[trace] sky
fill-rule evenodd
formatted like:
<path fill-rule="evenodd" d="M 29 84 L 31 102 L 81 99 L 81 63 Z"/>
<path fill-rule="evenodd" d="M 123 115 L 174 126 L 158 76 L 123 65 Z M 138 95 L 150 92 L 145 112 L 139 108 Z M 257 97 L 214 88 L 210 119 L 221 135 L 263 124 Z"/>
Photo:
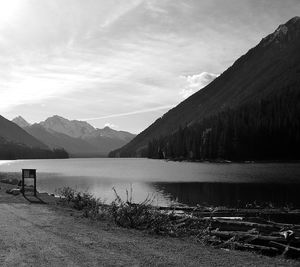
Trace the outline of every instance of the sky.
<path fill-rule="evenodd" d="M 0 114 L 10 120 L 19 115 L 31 123 L 42 121 L 53 115 L 59 115 L 72 120 L 85 120 L 94 126 L 100 128 L 109 126 L 115 129 L 139 133 L 169 110 L 195 92 L 202 88 L 232 65 L 234 61 L 258 43 L 261 39 L 291 18 L 300 14 L 300 0 L 120 0 L 0 0 Z"/>

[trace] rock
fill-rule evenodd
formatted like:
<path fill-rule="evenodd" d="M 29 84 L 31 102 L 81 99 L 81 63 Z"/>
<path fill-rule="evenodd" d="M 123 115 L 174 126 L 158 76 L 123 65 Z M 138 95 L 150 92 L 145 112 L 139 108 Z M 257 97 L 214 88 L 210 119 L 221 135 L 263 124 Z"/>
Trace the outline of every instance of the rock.
<path fill-rule="evenodd" d="M 21 189 L 12 189 L 11 192 L 13 195 L 19 195 L 21 193 L 20 190 Z"/>
<path fill-rule="evenodd" d="M 21 192 L 21 190 L 17 188 L 12 188 L 14 189 L 10 189 L 6 190 L 6 193 L 10 194 L 15 195 L 15 196 L 20 194 Z"/>

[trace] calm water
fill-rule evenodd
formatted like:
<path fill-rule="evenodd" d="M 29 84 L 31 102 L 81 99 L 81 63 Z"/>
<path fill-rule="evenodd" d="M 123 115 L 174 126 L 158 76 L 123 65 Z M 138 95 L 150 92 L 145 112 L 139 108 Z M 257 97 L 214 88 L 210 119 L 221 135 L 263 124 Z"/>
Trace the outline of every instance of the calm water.
<path fill-rule="evenodd" d="M 175 202 L 191 205 L 201 204 L 206 205 L 218 205 L 230 206 L 243 205 L 255 201 L 259 203 L 271 202 L 277 205 L 291 204 L 300 208 L 300 163 L 254 163 L 244 164 L 232 163 L 228 164 L 212 163 L 198 163 L 172 162 L 144 159 L 68 159 L 64 160 L 32 160 L 0 161 L 0 173 L 15 172 L 20 173 L 21 168 L 37 168 L 38 179 L 37 184 L 39 191 L 46 191 L 54 194 L 57 188 L 68 186 L 82 190 L 86 190 L 108 202 L 114 200 L 113 186 L 121 196 L 126 200 L 126 189 L 130 192 L 132 187 L 133 200 L 137 202 L 144 200 L 148 196 L 153 196 L 154 204 L 165 205 Z"/>

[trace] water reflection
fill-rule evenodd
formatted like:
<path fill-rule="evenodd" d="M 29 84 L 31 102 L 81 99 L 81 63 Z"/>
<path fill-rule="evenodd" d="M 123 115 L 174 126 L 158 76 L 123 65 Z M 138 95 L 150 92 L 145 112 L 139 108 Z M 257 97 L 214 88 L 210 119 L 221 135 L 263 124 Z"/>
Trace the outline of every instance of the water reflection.
<path fill-rule="evenodd" d="M 116 198 L 112 189 L 114 187 L 123 199 L 127 198 L 126 189 L 129 193 L 132 187 L 134 202 L 141 202 L 148 196 L 154 196 L 153 204 L 162 205 L 168 205 L 173 201 L 191 205 L 201 204 L 218 206 L 222 205 L 229 206 L 244 205 L 255 202 L 260 203 L 270 202 L 280 206 L 290 203 L 300 208 L 298 193 L 300 189 L 300 163 L 251 163 L 247 164 L 237 163 L 226 164 L 212 163 L 199 163 L 169 162 L 157 160 L 141 159 L 96 159 L 37 160 L 0 161 L 0 176 L 7 175 L 11 177 L 20 177 L 22 168 L 37 168 L 37 187 L 39 191 L 54 193 L 56 189 L 68 186 L 82 191 L 88 191 L 96 196 L 109 202 Z"/>
<path fill-rule="evenodd" d="M 107 202 L 111 202 L 116 198 L 112 188 L 115 188 L 120 197 L 125 200 L 132 193 L 132 200 L 135 202 L 141 202 L 148 197 L 153 198 L 153 205 L 168 205 L 172 203 L 179 203 L 193 206 L 198 205 L 236 207 L 244 207 L 255 202 L 259 206 L 273 205 L 276 207 L 290 206 L 291 207 L 300 208 L 300 183 L 288 184 L 276 183 L 272 184 L 266 183 L 235 183 L 203 182 L 190 182 L 186 183 L 180 182 L 129 182 L 107 179 L 98 179 L 94 177 L 86 177 L 83 179 L 79 177 L 56 176 L 54 175 L 50 178 L 48 173 L 48 179 L 39 179 L 38 189 L 42 191 L 55 192 L 57 188 L 61 188 L 65 186 L 69 186 L 81 191 L 87 191 Z"/>
<path fill-rule="evenodd" d="M 131 198 L 133 202 L 137 203 L 143 201 L 147 198 L 151 199 L 153 205 L 168 205 L 171 203 L 168 196 L 150 183 L 140 182 L 134 182 L 122 181 L 115 179 L 100 179 L 97 177 L 82 177 L 66 176 L 48 173 L 40 173 L 38 182 L 37 187 L 40 192 L 44 192 L 53 193 L 59 194 L 59 189 L 66 187 L 70 187 L 78 191 L 87 192 L 91 193 L 96 197 L 107 203 L 110 203 L 115 200 L 116 196 L 113 187 L 118 195 L 124 200 Z"/>
<path fill-rule="evenodd" d="M 211 206 L 244 207 L 248 204 L 253 204 L 255 201 L 257 205 L 267 205 L 271 204 L 278 208 L 287 205 L 292 206 L 296 208 L 300 208 L 300 184 L 283 184 L 245 183 L 154 183 L 151 185 L 168 198 L 176 202 L 194 206 L 198 204 Z"/>

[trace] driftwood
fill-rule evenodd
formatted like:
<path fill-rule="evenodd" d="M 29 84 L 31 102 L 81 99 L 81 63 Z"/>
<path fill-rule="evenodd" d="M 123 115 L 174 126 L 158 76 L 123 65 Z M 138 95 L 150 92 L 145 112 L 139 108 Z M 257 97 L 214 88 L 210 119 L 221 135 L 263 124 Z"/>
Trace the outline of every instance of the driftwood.
<path fill-rule="evenodd" d="M 278 252 L 279 252 L 277 248 L 265 246 L 260 245 L 256 245 L 244 243 L 237 242 L 233 242 L 229 244 L 236 249 L 245 250 L 250 250 L 263 253 L 263 254 L 274 255 L 278 254 Z"/>
<path fill-rule="evenodd" d="M 244 240 L 249 239 L 252 241 L 255 240 L 270 241 L 285 242 L 285 239 L 281 237 L 272 236 L 256 235 L 249 233 L 245 232 L 233 231 L 211 231 L 211 234 L 221 238 L 229 239 L 228 238 L 234 237 L 234 236 Z"/>
<path fill-rule="evenodd" d="M 300 257 L 300 210 L 296 210 L 290 211 L 282 209 L 238 209 L 191 207 L 155 207 L 148 205 L 141 205 L 122 202 L 121 205 L 116 207 L 116 215 L 115 219 L 118 224 L 122 226 L 151 231 L 160 234 L 174 236 L 193 236 L 202 240 L 217 248 L 228 248 L 254 251 L 268 255 L 283 255 L 286 257 Z"/>
<path fill-rule="evenodd" d="M 222 220 L 213 220 L 211 223 L 212 227 L 216 227 L 229 229 L 233 229 L 237 230 L 237 228 L 246 230 L 249 229 L 256 229 L 262 231 L 269 231 L 267 232 L 274 231 L 282 229 L 276 226 L 265 224 L 256 223 L 244 221 Z"/>
<path fill-rule="evenodd" d="M 242 208 L 238 209 L 228 208 L 216 208 L 198 207 L 200 206 L 193 207 L 180 206 L 176 207 L 158 207 L 159 210 L 163 211 L 167 211 L 179 214 L 191 213 L 197 217 L 206 218 L 204 217 L 218 219 L 217 217 L 227 218 L 234 217 L 239 217 L 244 219 L 250 222 L 254 220 L 254 222 L 262 223 L 264 221 L 276 221 L 276 224 L 299 224 L 300 220 L 300 210 L 291 210 L 280 208 Z M 300 231 L 300 224 L 296 226 Z"/>
<path fill-rule="evenodd" d="M 212 209 L 199 207 L 189 208 L 184 208 L 180 207 L 176 208 L 158 208 L 163 212 L 168 211 L 171 219 L 174 231 L 179 231 L 204 238 L 205 241 L 217 248 L 228 248 L 254 251 L 268 255 L 283 255 L 286 257 L 300 257 L 300 224 L 300 210 L 289 211 L 281 209 Z"/>
<path fill-rule="evenodd" d="M 276 247 L 283 248 L 285 252 L 286 251 L 289 250 L 293 250 L 299 252 L 300 252 L 300 248 L 298 248 L 291 246 L 287 244 L 284 244 L 273 241 L 271 241 L 270 244 L 274 245 Z"/>

